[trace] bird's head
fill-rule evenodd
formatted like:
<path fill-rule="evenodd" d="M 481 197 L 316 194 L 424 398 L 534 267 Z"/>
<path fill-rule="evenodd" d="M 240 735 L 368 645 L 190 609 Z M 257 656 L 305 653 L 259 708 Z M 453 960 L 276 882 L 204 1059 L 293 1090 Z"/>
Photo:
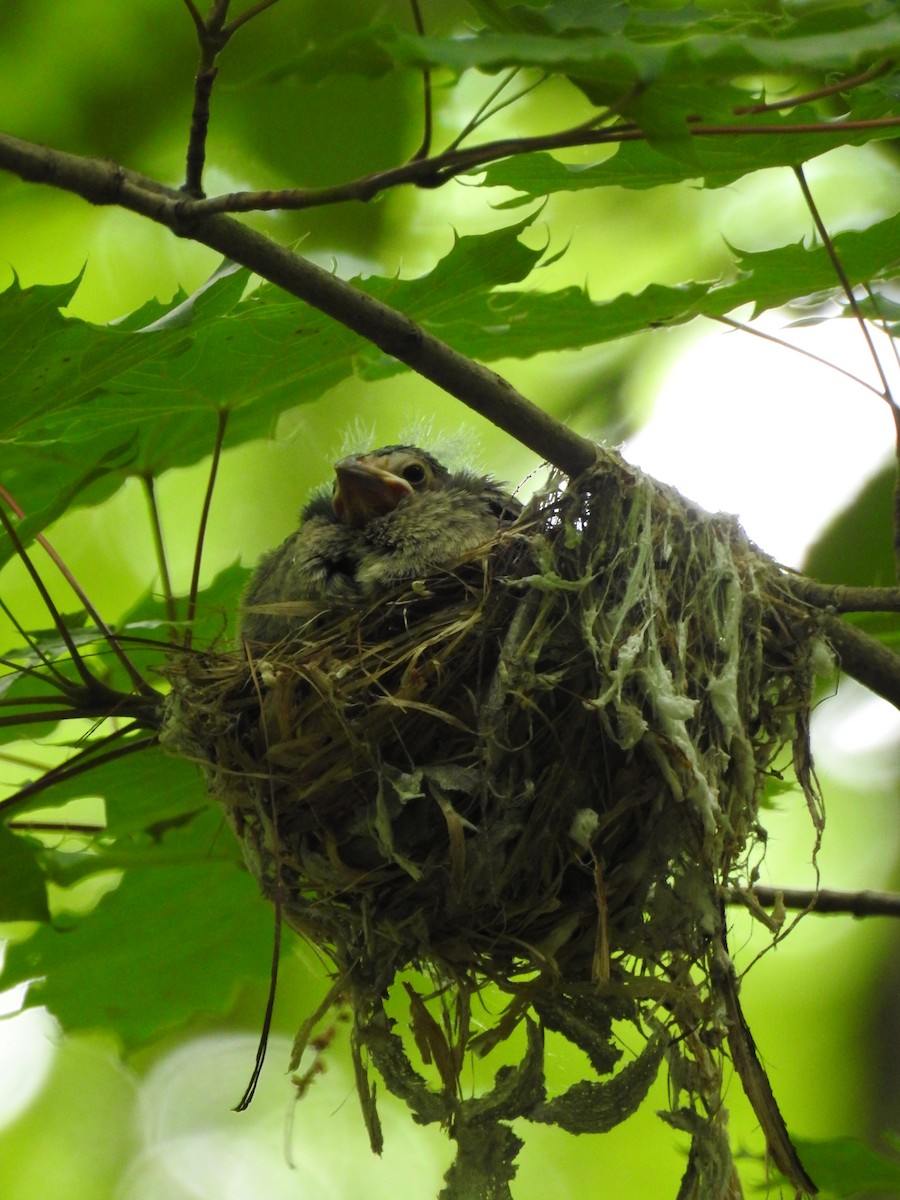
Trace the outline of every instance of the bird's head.
<path fill-rule="evenodd" d="M 334 512 L 340 522 L 352 528 L 362 528 L 375 518 L 393 511 L 400 502 L 417 493 L 442 490 L 451 478 L 447 469 L 428 453 L 416 447 L 395 445 L 385 447 L 365 454 L 348 456 L 335 464 L 336 482 L 332 500 Z"/>

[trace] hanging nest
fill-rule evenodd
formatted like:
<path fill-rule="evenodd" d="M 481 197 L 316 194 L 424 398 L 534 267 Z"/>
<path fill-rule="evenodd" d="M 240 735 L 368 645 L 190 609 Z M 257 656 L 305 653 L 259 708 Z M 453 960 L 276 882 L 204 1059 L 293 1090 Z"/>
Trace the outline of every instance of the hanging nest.
<path fill-rule="evenodd" d="M 711 1053 L 742 1024 L 724 938 L 723 897 L 748 888 L 763 834 L 756 817 L 766 783 L 787 746 L 817 825 L 820 811 L 812 783 L 806 725 L 815 670 L 824 661 L 815 623 L 788 595 L 784 572 L 750 543 L 733 517 L 708 514 L 605 451 L 595 470 L 534 500 L 517 523 L 469 561 L 399 589 L 370 606 L 332 609 L 297 604 L 295 637 L 252 653 L 194 655 L 174 664 L 165 740 L 170 749 L 199 761 L 244 850 L 247 866 L 288 923 L 328 953 L 356 1014 L 356 1041 L 422 1119 L 453 1121 L 463 1155 L 466 1123 L 458 1083 L 462 1052 L 471 1047 L 467 998 L 490 981 L 510 997 L 508 1012 L 481 1045 L 497 1042 L 527 1016 L 529 1046 L 515 1085 L 521 1094 L 499 1116 L 525 1115 L 575 1129 L 608 1128 L 640 1102 L 666 1050 L 676 1095 L 685 1102 L 668 1119 L 694 1136 L 690 1172 L 704 1198 L 738 1194 L 723 1129 L 719 1071 L 710 1069 Z M 395 1045 L 381 1005 L 397 973 L 410 965 L 428 971 L 438 990 L 455 992 L 456 1018 L 444 1021 L 443 1109 Z M 554 1029 L 586 1049 L 611 1092 L 546 1099 L 538 1065 L 541 1029 Z M 617 1074 L 612 1020 L 629 1020 L 648 1038 L 646 1053 Z M 374 1143 L 376 1122 L 361 1068 L 361 1090 Z M 432 1028 L 414 996 L 413 1023 Z M 591 1106 L 617 1109 L 601 1119 Z"/>

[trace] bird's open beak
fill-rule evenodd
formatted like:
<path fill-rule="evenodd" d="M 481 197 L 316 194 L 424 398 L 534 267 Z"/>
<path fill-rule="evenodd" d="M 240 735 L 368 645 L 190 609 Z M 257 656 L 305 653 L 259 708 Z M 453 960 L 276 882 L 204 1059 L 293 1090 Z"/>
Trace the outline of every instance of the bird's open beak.
<path fill-rule="evenodd" d="M 334 464 L 337 481 L 333 498 L 333 505 L 336 516 L 345 524 L 353 528 L 361 528 L 374 518 L 392 511 L 402 499 L 412 494 L 413 490 L 407 481 L 385 469 L 366 456 L 351 456 Z"/>

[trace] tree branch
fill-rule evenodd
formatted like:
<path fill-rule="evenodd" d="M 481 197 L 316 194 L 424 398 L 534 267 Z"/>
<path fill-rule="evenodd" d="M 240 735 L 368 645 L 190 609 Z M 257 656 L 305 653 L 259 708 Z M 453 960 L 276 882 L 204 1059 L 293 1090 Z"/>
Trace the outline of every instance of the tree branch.
<path fill-rule="evenodd" d="M 194 98 L 186 159 L 186 172 L 183 192 L 198 199 L 203 199 L 202 177 L 205 163 L 206 143 L 210 114 L 210 102 L 213 86 L 218 73 L 217 58 L 238 29 L 266 9 L 275 4 L 278 0 L 261 0 L 250 9 L 226 25 L 226 21 L 230 0 L 214 0 L 204 20 L 192 0 L 183 0 L 194 24 L 200 49 L 200 58 L 194 84 Z"/>
<path fill-rule="evenodd" d="M 65 188 L 93 204 L 120 206 L 170 228 L 177 235 L 194 239 L 253 271 L 346 326 L 472 408 L 568 475 L 579 475 L 596 461 L 598 450 L 593 442 L 571 431 L 519 393 L 508 381 L 442 342 L 406 316 L 265 237 L 224 215 L 197 219 L 182 194 L 113 163 L 84 158 L 0 135 L 0 167 L 12 171 L 25 181 Z"/>
<path fill-rule="evenodd" d="M 92 204 L 120 206 L 170 228 L 177 236 L 192 238 L 244 266 L 347 327 L 449 393 L 569 476 L 577 476 L 592 467 L 604 453 L 595 443 L 569 429 L 518 392 L 506 379 L 448 346 L 405 315 L 227 216 L 199 217 L 182 194 L 113 163 L 88 159 L 0 135 L 0 165 L 26 181 L 52 185 L 77 194 Z M 825 611 L 821 616 L 823 632 L 834 646 L 846 672 L 900 709 L 900 659 L 877 641 Z"/>
<path fill-rule="evenodd" d="M 829 609 L 837 613 L 882 612 L 900 612 L 900 587 L 885 588 L 877 587 L 858 587 L 843 585 L 827 585 L 802 576 L 792 576 L 789 581 L 789 589 L 794 596 L 819 609 Z"/>
<path fill-rule="evenodd" d="M 279 210 L 301 210 L 349 201 L 368 202 L 383 191 L 405 184 L 431 188 L 438 187 L 460 174 L 478 169 L 500 159 L 541 151 L 597 145 L 609 145 L 645 140 L 645 133 L 635 125 L 625 124 L 597 129 L 581 123 L 574 128 L 545 135 L 501 139 L 466 148 L 457 147 L 429 157 L 414 158 L 401 165 L 327 187 L 235 192 L 191 201 L 185 209 L 185 215 L 194 218 L 213 214 Z M 832 134 L 836 131 L 862 131 L 900 126 L 900 116 L 867 120 L 786 125 L 687 125 L 687 132 L 695 137 L 767 136 L 793 134 Z"/>
<path fill-rule="evenodd" d="M 821 615 L 822 631 L 838 655 L 840 669 L 900 710 L 900 657 L 878 641 L 853 626 L 842 621 L 836 616 L 826 612 Z"/>
<path fill-rule="evenodd" d="M 779 904 L 788 909 L 821 913 L 842 913 L 857 917 L 880 916 L 900 917 L 900 894 L 870 890 L 863 890 L 858 892 L 829 890 L 784 889 L 765 886 L 756 886 L 751 889 L 751 894 L 762 906 L 771 907 Z M 727 896 L 729 903 L 745 903 L 740 891 L 731 891 Z"/>

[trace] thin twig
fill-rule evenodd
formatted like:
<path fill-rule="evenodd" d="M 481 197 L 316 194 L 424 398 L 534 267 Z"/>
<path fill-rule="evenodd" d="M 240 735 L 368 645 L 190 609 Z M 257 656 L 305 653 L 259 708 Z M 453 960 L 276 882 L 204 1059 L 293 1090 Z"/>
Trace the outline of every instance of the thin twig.
<path fill-rule="evenodd" d="M 277 0 L 261 0 L 226 26 L 225 22 L 231 0 L 214 0 L 206 19 L 202 17 L 192 0 L 183 0 L 196 29 L 200 58 L 194 82 L 194 92 L 183 191 L 194 198 L 203 198 L 203 176 L 206 154 L 206 145 L 210 116 L 210 102 L 213 88 L 218 72 L 217 59 L 233 35 L 246 23 L 277 2 Z"/>
<path fill-rule="evenodd" d="M 894 65 L 890 59 L 858 74 L 808 92 L 791 96 L 782 100 L 735 107 L 731 110 L 736 115 L 750 115 L 794 107 L 853 90 L 886 74 Z"/>
<path fill-rule="evenodd" d="M 212 214 L 278 210 L 295 211 L 352 201 L 368 202 L 385 190 L 407 184 L 432 188 L 440 186 L 461 174 L 477 170 L 498 160 L 540 151 L 599 145 L 611 145 L 645 140 L 645 133 L 635 126 L 625 124 L 595 129 L 592 122 L 554 133 L 518 138 L 506 138 L 441 153 L 427 158 L 414 160 L 340 184 L 323 187 L 261 191 L 239 191 L 196 200 L 185 200 L 182 210 L 185 221 Z M 794 134 L 831 134 L 844 131 L 865 131 L 900 127 L 900 116 L 861 121 L 770 126 L 734 125 L 709 126 L 703 125 L 686 126 L 686 132 L 695 137 L 767 136 Z"/>
<path fill-rule="evenodd" d="M 41 675 L 36 668 L 28 664 L 15 663 L 5 659 L 0 659 L 0 665 L 8 666 L 14 671 L 23 673 L 34 674 L 52 684 L 64 693 L 68 693 L 72 688 L 72 682 L 65 677 L 57 668 L 50 657 L 45 653 L 38 643 L 22 625 L 5 602 L 0 597 L 0 611 L 3 611 L 27 646 L 53 678 L 52 681 Z"/>
<path fill-rule="evenodd" d="M 55 605 L 44 582 L 19 538 L 16 529 L 0 504 L 0 521 L 10 539 L 16 554 L 25 567 L 68 651 L 75 668 L 84 683 L 90 690 L 99 683 L 88 669 L 61 615 Z"/>
<path fill-rule="evenodd" d="M 39 533 L 35 539 L 42 547 L 83 606 L 125 671 L 134 687 L 145 695 L 154 694 L 154 690 L 147 683 L 119 644 L 115 636 L 106 624 L 62 558 L 44 535 Z M 41 583 L 41 596 L 57 629 L 69 649 L 69 641 L 62 618 L 50 600 L 48 594 Z M 17 554 L 21 558 L 34 579 L 36 571 L 28 559 L 23 545 L 4 515 L 0 517 L 9 533 Z M 23 511 L 3 487 L 0 493 L 21 520 L 24 515 Z"/>
<path fill-rule="evenodd" d="M 57 822 L 12 820 L 7 823 L 7 828 L 26 832 L 86 835 L 98 835 L 105 832 L 105 826 Z"/>
<path fill-rule="evenodd" d="M 190 648 L 192 639 L 192 623 L 195 616 L 200 574 L 207 526 L 229 413 L 227 409 L 221 407 L 217 414 L 217 426 L 208 479 L 199 522 L 189 594 L 186 619 L 187 623 L 184 644 L 186 650 Z"/>
<path fill-rule="evenodd" d="M 98 715 L 92 711 L 80 711 L 74 705 L 61 709 L 49 709 L 45 708 L 36 713 L 14 713 L 10 715 L 0 716 L 0 728 L 13 728 L 27 725 L 53 723 L 68 720 L 81 720 Z M 47 703 L 46 696 L 43 703 Z"/>
<path fill-rule="evenodd" d="M 833 370 L 871 392 L 880 399 L 884 398 L 881 389 L 835 363 L 778 336 L 759 329 L 753 325 L 744 323 L 724 315 L 709 315 L 708 319 L 718 322 L 738 331 L 746 333 L 794 352 Z"/>
<path fill-rule="evenodd" d="M 273 898 L 274 918 L 272 957 L 270 972 L 270 984 L 257 1049 L 255 1061 L 249 1082 L 241 1098 L 232 1111 L 238 1112 L 245 1111 L 249 1106 L 255 1093 L 264 1064 L 273 1017 L 279 968 L 281 944 L 282 920 L 280 889 L 276 888 Z"/>
<path fill-rule="evenodd" d="M 487 111 L 493 103 L 520 72 L 520 68 L 511 68 L 485 99 L 455 138 L 445 149 L 445 153 L 455 151 L 464 139 L 491 115 Z M 544 81 L 539 80 L 536 84 L 530 85 L 529 91 Z"/>
<path fill-rule="evenodd" d="M 274 782 L 270 771 L 267 778 L 274 842 L 275 859 L 274 886 L 272 897 L 274 912 L 273 946 L 268 994 L 254 1066 L 249 1082 L 241 1098 L 233 1111 L 245 1111 L 253 1099 L 265 1060 L 275 1003 L 279 970 L 283 914 L 282 879 L 277 807 Z M 254 661 L 246 641 L 243 642 L 243 649 L 262 715 L 264 702 L 263 693 Z M 265 722 L 261 721 L 260 725 L 268 753 L 268 737 Z"/>
<path fill-rule="evenodd" d="M 151 473 L 145 472 L 140 476 L 147 500 L 156 557 L 159 571 L 167 618 L 171 625 L 177 621 L 177 613 L 170 575 L 161 522 L 161 516 L 158 505 L 154 478 Z"/>
<path fill-rule="evenodd" d="M 891 388 L 867 324 L 855 295 L 853 287 L 845 271 L 833 241 L 825 225 L 808 185 L 802 165 L 796 165 L 793 170 L 801 189 L 807 207 L 811 215 L 824 247 L 850 307 L 855 316 L 882 384 L 883 390 L 880 394 L 893 413 L 899 440 L 900 438 L 900 409 L 893 396 Z"/>
<path fill-rule="evenodd" d="M 427 158 L 430 151 L 433 131 L 433 102 L 431 69 L 426 65 L 422 70 L 423 96 L 423 136 L 420 146 L 411 157 L 411 161 L 416 161 Z M 417 34 L 421 37 L 425 37 L 425 28 L 418 0 L 409 0 L 413 19 Z"/>
<path fill-rule="evenodd" d="M 882 397 L 888 406 L 893 420 L 895 433 L 895 456 L 897 464 L 894 499 L 894 548 L 897 573 L 900 578 L 900 406 L 893 395 L 886 373 L 849 279 L 809 188 L 802 165 L 793 168 L 806 203 L 849 305 L 855 316 L 882 384 Z"/>
<path fill-rule="evenodd" d="M 896 455 L 897 461 L 897 471 L 895 479 L 893 524 L 894 528 L 894 547 L 898 578 L 900 578 L 900 425 L 895 415 L 895 425 L 897 433 Z M 864 286 L 868 297 L 877 318 L 881 330 L 887 338 L 896 365 L 900 368 L 900 352 L 897 341 L 892 335 L 887 321 L 881 314 L 879 310 L 879 300 L 867 282 Z"/>
<path fill-rule="evenodd" d="M 95 768 L 157 744 L 157 736 L 141 738 L 109 751 L 101 749 L 111 742 L 119 740 L 141 726 L 135 722 L 107 734 L 99 744 L 93 743 L 82 751 L 47 772 L 40 778 L 26 785 L 13 795 L 0 801 L 0 813 L 13 809 L 24 801 L 45 791 L 55 784 L 67 781 Z"/>
<path fill-rule="evenodd" d="M 258 3 L 239 16 L 234 18 L 223 31 L 230 38 L 237 30 L 263 12 L 278 3 L 278 0 L 258 0 Z"/>

